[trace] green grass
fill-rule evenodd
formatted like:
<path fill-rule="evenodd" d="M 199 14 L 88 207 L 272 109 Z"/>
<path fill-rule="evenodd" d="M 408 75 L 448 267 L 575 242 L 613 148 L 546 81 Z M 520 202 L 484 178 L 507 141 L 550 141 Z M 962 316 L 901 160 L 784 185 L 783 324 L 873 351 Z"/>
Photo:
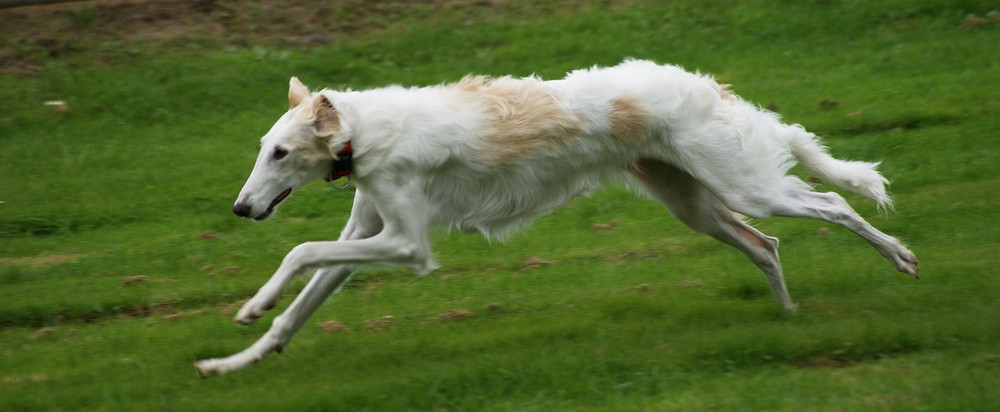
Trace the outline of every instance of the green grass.
<path fill-rule="evenodd" d="M 959 28 L 970 14 L 983 17 L 995 6 L 986 1 L 690 1 L 560 7 L 513 2 L 494 7 L 475 4 L 439 10 L 415 5 L 415 18 L 397 17 L 383 29 L 310 49 L 196 44 L 115 52 L 96 48 L 65 57 L 42 58 L 36 73 L 0 75 L 0 350 L 0 410 L 656 410 L 1000 410 L 1000 257 L 1000 180 L 1000 104 L 993 82 L 1000 77 L 998 24 Z M 248 370 L 216 379 L 198 379 L 191 364 L 195 359 L 232 353 L 252 343 L 305 283 L 297 280 L 274 312 L 249 328 L 231 324 L 231 304 L 251 296 L 295 243 L 335 237 L 346 220 L 352 195 L 318 183 L 303 188 L 272 220 L 258 225 L 238 219 L 228 211 L 255 158 L 257 139 L 284 110 L 288 76 L 297 75 L 312 87 L 365 88 L 388 84 L 425 85 L 454 80 L 468 72 L 559 77 L 568 69 L 618 62 L 628 56 L 653 59 L 715 74 L 745 98 L 776 108 L 786 119 L 821 133 L 837 157 L 884 161 L 880 169 L 892 180 L 897 212 L 879 216 L 872 201 L 845 195 L 875 226 L 906 241 L 922 261 L 923 279 L 906 279 L 860 239 L 843 229 L 814 221 L 787 219 L 754 222 L 764 232 L 781 238 L 782 259 L 797 314 L 780 312 L 759 272 L 733 249 L 689 232 L 657 205 L 615 186 L 572 202 L 502 245 L 475 236 L 435 233 L 435 251 L 443 268 L 421 279 L 402 271 L 366 271 L 319 309 L 285 351 Z M 316 323 L 332 319 L 352 332 L 327 334 Z M 439 316 L 451 310 L 471 311 L 472 318 L 446 322 Z M 554 263 L 526 270 L 520 263 L 533 255 Z M 43 101 L 65 100 L 70 113 L 54 113 Z M 368 320 L 391 316 L 384 330 L 366 329 Z M 617 221 L 613 231 L 593 231 L 592 224 Z M 128 276 L 144 276 L 146 281 L 125 285 Z"/>

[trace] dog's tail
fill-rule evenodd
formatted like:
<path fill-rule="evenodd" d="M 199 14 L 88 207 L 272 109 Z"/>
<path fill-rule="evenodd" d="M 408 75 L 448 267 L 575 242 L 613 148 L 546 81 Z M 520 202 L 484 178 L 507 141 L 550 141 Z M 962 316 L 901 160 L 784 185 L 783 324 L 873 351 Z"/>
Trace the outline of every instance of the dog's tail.
<path fill-rule="evenodd" d="M 784 139 L 794 157 L 807 169 L 815 173 L 823 180 L 838 187 L 858 193 L 876 201 L 880 209 L 892 209 L 892 201 L 886 190 L 886 185 L 890 182 L 876 170 L 878 162 L 847 161 L 837 159 L 828 154 L 827 150 L 817 139 L 815 135 L 798 126 L 794 126 L 785 134 Z"/>

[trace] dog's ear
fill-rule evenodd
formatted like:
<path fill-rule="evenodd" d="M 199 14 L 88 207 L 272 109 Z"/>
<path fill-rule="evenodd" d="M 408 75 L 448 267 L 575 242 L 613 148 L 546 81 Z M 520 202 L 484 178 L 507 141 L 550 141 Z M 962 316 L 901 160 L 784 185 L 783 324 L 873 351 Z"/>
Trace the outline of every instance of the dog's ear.
<path fill-rule="evenodd" d="M 308 88 L 295 77 L 291 77 L 289 84 L 289 92 L 288 96 L 289 100 L 290 108 L 293 108 L 299 105 L 310 96 L 310 92 Z"/>
<path fill-rule="evenodd" d="M 340 129 L 339 118 L 339 114 L 334 106 L 332 101 L 326 96 L 319 93 L 312 103 L 313 117 L 317 136 L 326 137 L 331 135 Z"/>

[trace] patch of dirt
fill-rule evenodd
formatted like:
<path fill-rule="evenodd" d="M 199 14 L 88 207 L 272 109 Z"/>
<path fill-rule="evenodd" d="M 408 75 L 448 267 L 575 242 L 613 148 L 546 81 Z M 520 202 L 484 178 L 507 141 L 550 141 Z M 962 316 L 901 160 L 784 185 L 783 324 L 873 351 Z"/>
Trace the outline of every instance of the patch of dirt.
<path fill-rule="evenodd" d="M 199 310 L 194 310 L 182 312 L 168 314 L 162 317 L 164 320 L 171 321 L 175 321 L 184 318 L 205 313 L 205 311 L 198 309 Z"/>
<path fill-rule="evenodd" d="M 333 320 L 329 320 L 331 321 L 319 322 L 317 324 L 324 332 L 329 334 L 336 333 L 348 333 L 352 331 L 349 328 L 339 322 Z"/>
<path fill-rule="evenodd" d="M 831 368 L 836 369 L 848 367 L 860 361 L 853 361 L 825 356 L 821 355 L 810 358 L 790 361 L 790 364 L 799 368 Z"/>
<path fill-rule="evenodd" d="M 142 318 L 150 316 L 153 312 L 153 308 L 147 305 L 141 304 L 138 304 L 121 309 L 121 313 L 127 317 L 134 318 Z"/>
<path fill-rule="evenodd" d="M 610 256 L 606 256 L 603 258 L 604 260 L 618 263 L 639 258 L 644 259 L 651 259 L 658 258 L 659 254 L 654 251 L 650 251 L 640 254 L 634 251 L 628 251 L 624 253 Z"/>
<path fill-rule="evenodd" d="M 985 26 L 990 26 L 1000 24 L 1000 12 L 994 10 L 987 13 L 983 16 L 979 16 L 972 14 L 968 15 L 962 23 L 957 28 L 968 31 Z"/>
<path fill-rule="evenodd" d="M 494 15 L 523 15 L 526 19 L 537 15 L 572 12 L 589 6 L 576 1 L 562 0 L 541 3 L 515 2 L 508 0 L 229 0 L 95 0 L 0 9 L 0 74 L 29 74 L 38 70 L 45 61 L 97 51 L 97 62 L 110 58 L 156 52 L 167 49 L 199 49 L 228 47 L 270 47 L 309 48 L 380 32 L 401 21 L 419 21 L 447 14 L 454 20 L 469 25 Z M 612 5 L 628 1 L 609 1 Z"/>
<path fill-rule="evenodd" d="M 14 376 L 9 376 L 0 378 L 0 384 L 7 385 L 18 385 L 26 383 L 37 384 L 51 380 L 51 375 L 44 373 L 34 373 L 32 374 Z"/>
<path fill-rule="evenodd" d="M 226 315 L 232 315 L 236 313 L 245 303 L 249 301 L 249 298 L 227 304 L 222 305 L 221 314 Z"/>
<path fill-rule="evenodd" d="M 1 32 L 4 38 L 0 52 L 0 73 L 22 73 L 35 71 L 43 60 L 55 59 L 90 51 L 98 51 L 101 55 L 134 54 L 169 48 L 197 48 L 234 46 L 311 47 L 383 29 L 420 6 L 434 4 L 432 0 L 408 1 L 377 0 L 373 1 L 265 0 L 220 1 L 216 0 L 97 0 L 92 1 L 0 9 Z"/>
<path fill-rule="evenodd" d="M 177 281 L 173 279 L 169 279 L 155 280 L 147 276 L 143 275 L 136 275 L 132 276 L 127 276 L 122 279 L 122 286 L 130 286 L 142 283 L 173 283 Z"/>
<path fill-rule="evenodd" d="M 526 258 L 521 262 L 520 266 L 522 270 L 537 269 L 554 263 L 554 261 L 547 260 L 539 257 L 532 256 Z"/>
<path fill-rule="evenodd" d="M 697 279 L 693 279 L 689 280 L 681 281 L 680 286 L 688 288 L 695 287 L 699 287 L 704 286 L 705 282 L 703 280 Z"/>
<path fill-rule="evenodd" d="M 379 331 L 388 329 L 391 324 L 392 316 L 384 316 L 380 318 L 369 319 L 365 321 L 365 328 L 369 330 L 375 331 Z"/>
<path fill-rule="evenodd" d="M 592 230 L 597 231 L 612 231 L 616 229 L 618 225 L 618 221 L 613 220 L 608 223 L 598 223 L 592 225 Z"/>
<path fill-rule="evenodd" d="M 45 338 L 55 331 L 55 327 L 62 327 L 77 324 L 93 324 L 120 319 L 142 319 L 158 316 L 165 321 L 176 321 L 197 315 L 212 313 L 220 313 L 227 316 L 237 311 L 247 300 L 229 303 L 218 302 L 201 304 L 196 307 L 188 306 L 179 307 L 178 302 L 170 301 L 147 303 L 138 303 L 107 308 L 96 308 L 90 311 L 62 311 L 50 314 L 44 314 L 45 319 L 35 319 L 31 318 L 15 319 L 11 322 L 0 325 L 0 331 L 4 331 L 6 326 L 19 327 L 39 327 L 33 339 Z M 66 336 L 76 335 L 76 329 L 69 329 L 65 331 Z M 155 279 L 149 282 L 157 282 Z"/>
<path fill-rule="evenodd" d="M 443 321 L 453 321 L 465 319 L 473 317 L 475 313 L 471 312 L 462 310 L 452 310 L 438 316 L 438 320 Z"/>
<path fill-rule="evenodd" d="M 861 363 L 878 361 L 885 358 L 892 357 L 900 353 L 900 351 L 895 351 L 891 350 L 883 352 L 863 355 L 849 356 L 844 357 L 838 356 L 820 355 L 799 359 L 789 361 L 788 363 L 796 367 L 804 369 L 817 368 L 839 369 L 853 366 Z"/>
<path fill-rule="evenodd" d="M 38 268 L 65 263 L 73 263 L 86 255 L 80 254 L 52 254 L 48 255 L 21 257 L 0 258 L 0 265 L 6 265 L 19 266 L 31 268 Z"/>
<path fill-rule="evenodd" d="M 38 340 L 46 338 L 52 336 L 56 332 L 56 328 L 52 327 L 46 327 L 39 329 L 28 337 L 32 340 Z"/>
<path fill-rule="evenodd" d="M 127 276 L 122 279 L 122 285 L 128 286 L 136 284 L 150 281 L 149 277 L 142 275 L 136 275 L 134 276 Z"/>

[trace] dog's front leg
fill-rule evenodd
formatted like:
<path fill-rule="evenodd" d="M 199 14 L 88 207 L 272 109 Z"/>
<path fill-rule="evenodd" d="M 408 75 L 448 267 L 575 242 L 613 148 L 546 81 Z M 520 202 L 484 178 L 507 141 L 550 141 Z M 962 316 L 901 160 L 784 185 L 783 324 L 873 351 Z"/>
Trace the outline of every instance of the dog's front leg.
<path fill-rule="evenodd" d="M 260 361 L 271 352 L 281 350 L 316 308 L 350 276 L 352 265 L 367 263 L 383 263 L 409 266 L 415 269 L 426 268 L 430 260 L 423 244 L 394 234 L 388 230 L 369 239 L 328 242 L 313 242 L 300 245 L 287 255 L 275 276 L 288 276 L 313 266 L 328 266 L 332 268 L 322 270 L 314 277 L 286 311 L 275 319 L 271 327 L 262 338 L 243 351 L 225 358 L 204 360 L 194 364 L 201 375 L 223 374 L 245 368 Z"/>
<path fill-rule="evenodd" d="M 285 271 L 279 269 L 259 290 L 250 300 L 245 303 L 235 316 L 234 321 L 243 325 L 247 325 L 264 315 L 266 311 L 274 307 L 280 297 L 281 293 L 298 273 Z M 358 190 L 355 195 L 352 211 L 347 223 L 340 235 L 339 240 L 356 240 L 368 238 L 380 232 L 383 227 L 382 221 L 372 203 L 362 190 Z"/>
<path fill-rule="evenodd" d="M 272 352 L 276 351 L 280 352 L 313 312 L 327 297 L 350 277 L 353 268 L 345 266 L 338 266 L 331 268 L 326 268 L 319 271 L 286 311 L 275 319 L 270 329 L 256 342 L 248 348 L 238 353 L 225 358 L 211 359 L 200 361 L 195 364 L 198 371 L 202 376 L 217 374 L 223 374 L 245 368 L 258 362 Z"/>
<path fill-rule="evenodd" d="M 427 232 L 426 198 L 420 190 L 411 190 L 422 186 L 411 181 L 409 194 L 405 188 L 389 187 L 378 202 L 378 215 L 383 217 L 382 230 L 376 235 L 369 238 L 328 242 L 309 242 L 297 246 L 286 256 L 274 277 L 280 279 L 286 279 L 310 267 L 331 267 L 318 273 L 283 315 L 276 318 L 272 326 L 264 336 L 244 351 L 225 358 L 204 360 L 195 365 L 201 375 L 221 374 L 245 368 L 261 360 L 272 351 L 280 351 L 316 308 L 349 277 L 352 266 L 360 264 L 384 264 L 408 266 L 421 273 L 434 266 L 430 257 Z"/>

